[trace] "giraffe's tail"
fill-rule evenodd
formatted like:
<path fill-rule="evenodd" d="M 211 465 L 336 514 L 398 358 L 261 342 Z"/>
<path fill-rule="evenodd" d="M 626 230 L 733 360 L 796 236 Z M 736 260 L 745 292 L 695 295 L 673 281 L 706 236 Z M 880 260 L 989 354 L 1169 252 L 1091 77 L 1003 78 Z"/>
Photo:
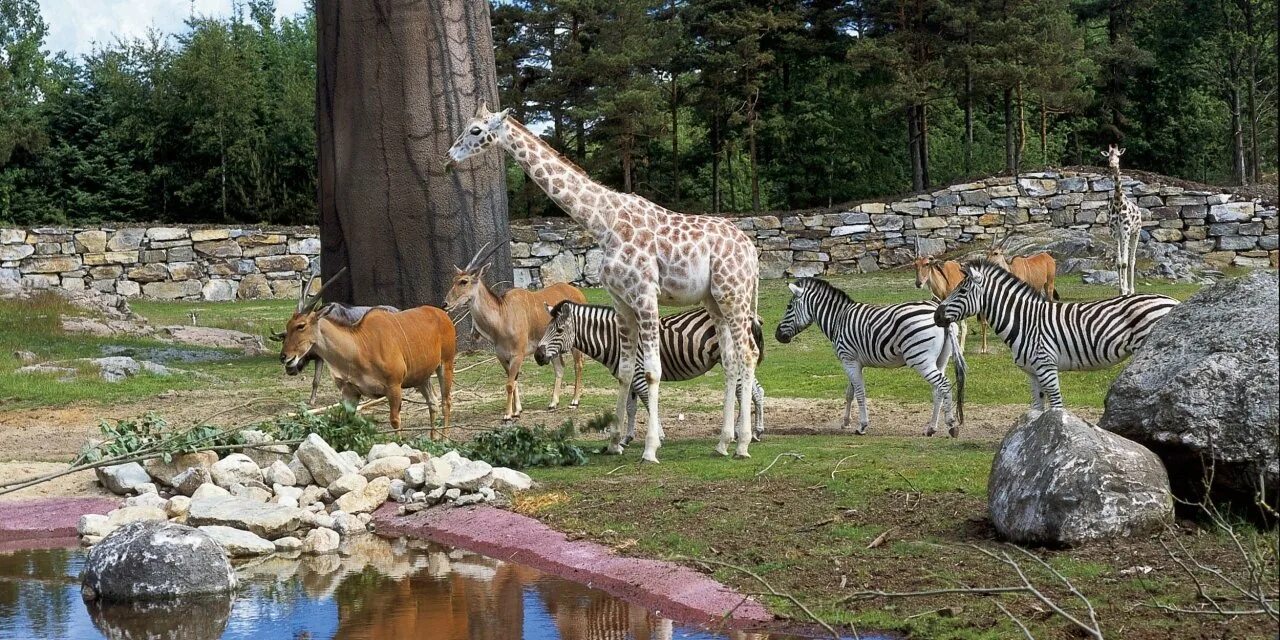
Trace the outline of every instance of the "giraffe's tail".
<path fill-rule="evenodd" d="M 762 322 L 760 318 L 756 318 L 752 323 L 751 328 L 752 338 L 758 350 L 758 354 L 757 365 L 763 362 L 765 353 L 763 334 L 762 329 Z"/>

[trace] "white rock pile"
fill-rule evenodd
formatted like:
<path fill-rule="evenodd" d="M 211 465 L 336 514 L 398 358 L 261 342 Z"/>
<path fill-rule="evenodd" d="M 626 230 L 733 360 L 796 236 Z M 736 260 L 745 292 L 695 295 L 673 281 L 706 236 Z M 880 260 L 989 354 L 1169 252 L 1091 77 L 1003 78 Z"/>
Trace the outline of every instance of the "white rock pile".
<path fill-rule="evenodd" d="M 258 447 L 219 458 L 211 451 L 175 456 L 168 461 L 156 460 L 97 468 L 98 481 L 111 492 L 129 496 L 121 507 L 105 515 L 91 514 L 81 517 L 78 529 L 83 544 L 94 545 L 122 525 L 142 521 L 171 521 L 199 528 L 223 546 L 231 557 L 259 556 L 276 552 L 297 552 L 320 555 L 337 553 L 344 538 L 372 531 L 372 513 L 390 499 L 402 504 L 397 512 L 403 515 L 434 506 L 463 506 L 487 502 L 504 504 L 510 494 L 530 488 L 534 483 L 525 473 L 466 459 L 453 450 L 438 458 L 403 444 L 374 445 L 366 458 L 351 451 L 337 452 L 317 434 L 311 434 L 294 450 L 283 444 L 273 445 L 267 435 L 253 430 L 242 435 Z"/>

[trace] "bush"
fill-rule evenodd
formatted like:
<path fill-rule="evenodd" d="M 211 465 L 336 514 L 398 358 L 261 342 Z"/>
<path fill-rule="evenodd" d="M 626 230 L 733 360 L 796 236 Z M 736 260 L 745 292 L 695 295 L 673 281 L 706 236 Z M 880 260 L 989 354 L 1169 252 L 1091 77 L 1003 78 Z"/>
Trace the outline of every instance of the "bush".
<path fill-rule="evenodd" d="M 585 464 L 586 457 L 582 450 L 570 442 L 575 432 L 573 422 L 567 421 L 557 429 L 550 430 L 542 426 L 529 427 L 521 425 L 514 425 L 478 434 L 471 442 L 459 444 L 445 444 L 422 438 L 413 443 L 414 447 L 437 456 L 451 450 L 457 450 L 459 454 L 469 459 L 485 461 L 492 465 L 517 469 L 541 466 L 573 466 Z"/>
<path fill-rule="evenodd" d="M 365 456 L 373 445 L 387 440 L 379 431 L 377 423 L 356 411 L 355 406 L 345 402 L 323 413 L 311 414 L 302 406 L 292 415 L 278 417 L 272 420 L 258 424 L 257 428 L 279 440 L 300 440 L 315 432 L 337 451 L 351 450 Z"/>
<path fill-rule="evenodd" d="M 154 413 L 149 412 L 137 418 L 117 420 L 113 423 L 103 420 L 99 421 L 99 430 L 103 437 L 103 442 L 86 445 L 76 462 L 92 462 L 136 454 L 148 450 L 161 450 L 163 459 L 168 462 L 172 455 L 194 452 L 212 447 L 239 444 L 238 434 L 224 431 L 218 427 L 202 425 L 179 432 L 171 430 L 166 420 Z"/>

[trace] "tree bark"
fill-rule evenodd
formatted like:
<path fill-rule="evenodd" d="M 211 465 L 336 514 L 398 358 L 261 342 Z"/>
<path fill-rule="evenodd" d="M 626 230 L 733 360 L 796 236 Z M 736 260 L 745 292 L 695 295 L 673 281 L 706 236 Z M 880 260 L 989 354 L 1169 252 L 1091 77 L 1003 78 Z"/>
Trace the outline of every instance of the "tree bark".
<path fill-rule="evenodd" d="M 1245 160 L 1245 148 L 1241 112 L 1241 91 L 1236 85 L 1229 90 L 1229 100 L 1230 114 L 1232 177 L 1236 184 L 1242 185 L 1247 183 L 1247 176 Z"/>
<path fill-rule="evenodd" d="M 921 156 L 919 150 L 920 138 L 918 126 L 919 122 L 916 115 L 917 105 L 911 104 L 906 107 L 907 137 L 907 149 L 910 165 L 913 191 L 920 191 L 924 190 L 923 181 L 923 174 L 920 160 Z"/>
<path fill-rule="evenodd" d="M 761 211 L 757 151 L 756 138 L 756 115 L 753 104 L 748 115 L 748 124 L 749 150 L 752 211 L 757 212 Z"/>
<path fill-rule="evenodd" d="M 920 141 L 918 147 L 920 155 L 920 161 L 922 180 L 922 189 L 930 189 L 931 183 L 929 160 L 928 117 L 928 105 L 921 105 L 917 107 L 917 113 L 919 120 L 919 131 Z"/>
<path fill-rule="evenodd" d="M 1015 173 L 1017 164 L 1016 151 L 1017 145 L 1014 127 L 1012 88 L 1006 88 L 1003 93 L 1004 109 L 1004 118 L 1006 162 L 1005 170 L 1011 173 Z"/>
<path fill-rule="evenodd" d="M 973 135 L 974 131 L 973 106 L 972 96 L 973 88 L 973 80 L 970 66 L 966 63 L 965 67 L 964 94 L 964 170 L 966 179 L 972 176 Z"/>
<path fill-rule="evenodd" d="M 442 303 L 456 264 L 465 264 L 485 242 L 505 247 L 510 240 L 503 157 L 495 150 L 464 162 L 451 175 L 444 172 L 446 152 L 482 100 L 496 111 L 498 95 L 488 4 L 482 0 L 445 2 L 372 0 L 357 2 L 317 1 L 317 118 L 322 274 L 327 280 L 345 266 L 349 272 L 326 288 L 326 299 L 358 305 L 391 304 L 402 308 Z M 510 254 L 499 249 L 489 271 L 492 281 L 511 281 Z"/>

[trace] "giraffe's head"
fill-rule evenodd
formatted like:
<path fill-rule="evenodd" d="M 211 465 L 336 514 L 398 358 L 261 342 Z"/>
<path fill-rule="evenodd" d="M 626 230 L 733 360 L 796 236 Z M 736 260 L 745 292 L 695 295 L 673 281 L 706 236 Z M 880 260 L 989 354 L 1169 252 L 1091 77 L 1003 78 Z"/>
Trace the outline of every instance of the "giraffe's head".
<path fill-rule="evenodd" d="M 1107 158 L 1109 168 L 1117 170 L 1120 168 L 1120 158 L 1125 152 L 1125 148 L 1109 145 L 1108 151 L 1100 152 L 1101 157 Z"/>
<path fill-rule="evenodd" d="M 511 110 L 508 108 L 496 113 L 491 113 L 483 101 L 478 106 L 475 115 L 467 124 L 463 132 L 456 140 L 449 150 L 445 168 L 447 172 L 457 164 L 484 151 L 498 139 L 505 127 L 505 121 Z"/>

